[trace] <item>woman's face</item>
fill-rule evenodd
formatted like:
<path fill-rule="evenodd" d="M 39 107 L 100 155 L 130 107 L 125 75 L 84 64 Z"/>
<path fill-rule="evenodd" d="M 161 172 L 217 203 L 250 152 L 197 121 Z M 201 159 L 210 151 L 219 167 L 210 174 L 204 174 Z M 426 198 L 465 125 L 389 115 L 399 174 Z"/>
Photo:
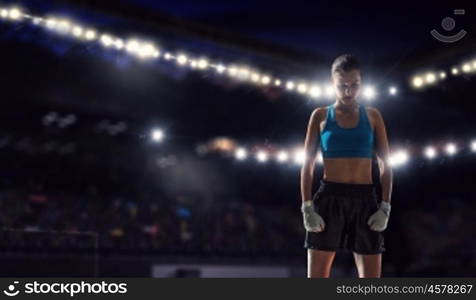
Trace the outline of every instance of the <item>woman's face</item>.
<path fill-rule="evenodd" d="M 348 72 L 334 72 L 332 75 L 332 80 L 334 87 L 336 98 L 345 104 L 350 104 L 356 100 L 360 93 L 361 85 L 361 74 L 359 70 L 353 70 Z"/>

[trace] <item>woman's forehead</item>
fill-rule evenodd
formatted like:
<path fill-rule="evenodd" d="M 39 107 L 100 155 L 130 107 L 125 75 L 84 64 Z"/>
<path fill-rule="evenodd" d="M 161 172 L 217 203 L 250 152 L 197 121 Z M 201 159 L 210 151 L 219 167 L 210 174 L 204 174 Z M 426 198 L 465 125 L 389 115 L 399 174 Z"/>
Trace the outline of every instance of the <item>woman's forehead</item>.
<path fill-rule="evenodd" d="M 361 76 L 359 71 L 355 70 L 354 71 L 348 72 L 337 72 L 333 74 L 334 79 L 338 80 L 340 84 L 350 84 L 359 83 L 361 80 Z"/>

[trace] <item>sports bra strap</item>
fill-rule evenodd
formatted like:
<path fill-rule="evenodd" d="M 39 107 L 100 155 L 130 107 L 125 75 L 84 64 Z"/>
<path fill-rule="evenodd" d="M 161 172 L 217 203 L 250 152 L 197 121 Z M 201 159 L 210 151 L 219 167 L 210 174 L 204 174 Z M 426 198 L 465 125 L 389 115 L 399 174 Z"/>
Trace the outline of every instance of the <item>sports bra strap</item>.
<path fill-rule="evenodd" d="M 334 111 L 334 104 L 332 104 L 328 106 L 328 110 L 327 115 L 329 120 L 333 121 L 335 120 Z"/>

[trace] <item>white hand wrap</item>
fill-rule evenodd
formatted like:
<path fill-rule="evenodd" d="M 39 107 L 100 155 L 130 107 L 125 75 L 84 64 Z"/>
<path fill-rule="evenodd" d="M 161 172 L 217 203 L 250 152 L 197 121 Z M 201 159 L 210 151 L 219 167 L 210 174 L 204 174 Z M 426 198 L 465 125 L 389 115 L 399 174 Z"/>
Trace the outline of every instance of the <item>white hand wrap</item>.
<path fill-rule="evenodd" d="M 307 231 L 314 232 L 320 232 L 324 230 L 325 228 L 325 223 L 321 216 L 315 211 L 313 201 L 304 201 L 301 206 L 301 210 L 303 214 L 304 227 L 305 227 Z"/>
<path fill-rule="evenodd" d="M 368 221 L 368 224 L 372 230 L 380 232 L 385 230 L 388 222 L 391 209 L 391 204 L 385 201 L 382 201 L 379 208 L 375 213 L 371 215 Z"/>

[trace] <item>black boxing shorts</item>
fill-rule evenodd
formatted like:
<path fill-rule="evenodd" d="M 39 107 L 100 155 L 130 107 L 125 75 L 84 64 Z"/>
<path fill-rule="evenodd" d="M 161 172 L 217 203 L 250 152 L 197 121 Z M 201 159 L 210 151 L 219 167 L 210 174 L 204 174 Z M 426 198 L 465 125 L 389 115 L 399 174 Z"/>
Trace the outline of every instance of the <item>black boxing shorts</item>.
<path fill-rule="evenodd" d="M 385 251 L 383 233 L 372 230 L 367 223 L 370 216 L 377 211 L 379 205 L 376 190 L 374 184 L 354 184 L 331 182 L 321 179 L 320 187 L 313 197 L 314 204 L 316 211 L 323 219 L 325 223 L 325 230 L 321 232 L 306 232 L 304 248 L 328 251 L 333 251 L 345 249 L 361 254 L 377 254 Z"/>

